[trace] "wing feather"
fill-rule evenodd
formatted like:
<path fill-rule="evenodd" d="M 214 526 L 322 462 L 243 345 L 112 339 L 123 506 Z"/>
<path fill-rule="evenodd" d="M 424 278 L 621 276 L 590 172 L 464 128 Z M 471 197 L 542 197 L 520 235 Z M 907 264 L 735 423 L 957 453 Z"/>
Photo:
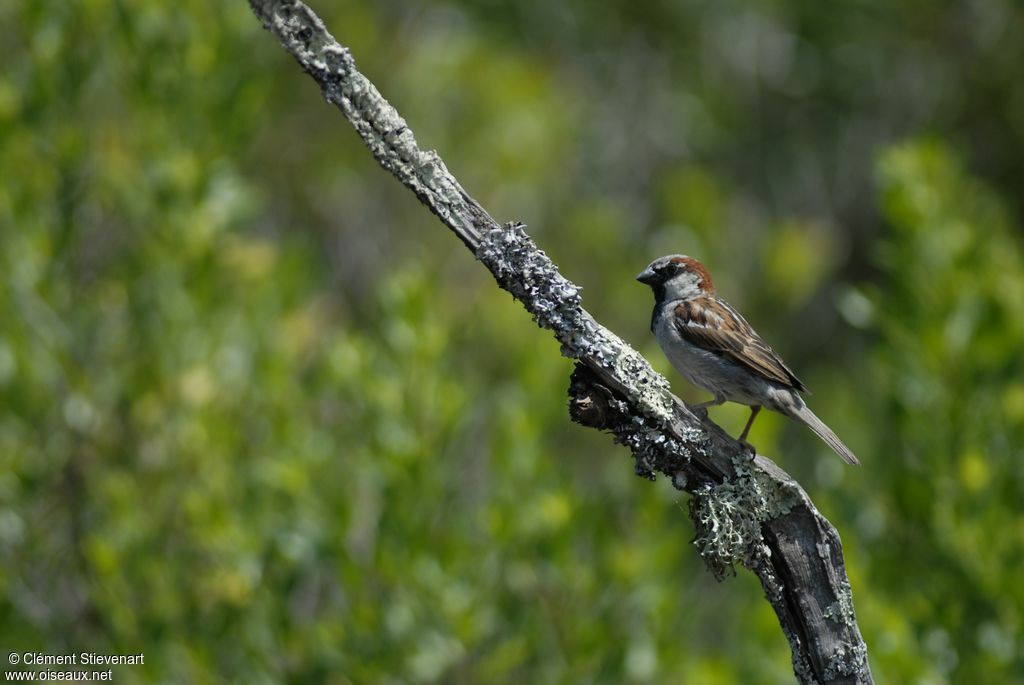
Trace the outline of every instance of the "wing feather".
<path fill-rule="evenodd" d="M 745 367 L 767 379 L 806 393 L 808 389 L 785 364 L 782 360 L 760 337 L 741 315 L 725 302 L 715 297 L 703 296 L 682 302 L 676 306 L 674 323 L 678 333 L 687 341 Z"/>

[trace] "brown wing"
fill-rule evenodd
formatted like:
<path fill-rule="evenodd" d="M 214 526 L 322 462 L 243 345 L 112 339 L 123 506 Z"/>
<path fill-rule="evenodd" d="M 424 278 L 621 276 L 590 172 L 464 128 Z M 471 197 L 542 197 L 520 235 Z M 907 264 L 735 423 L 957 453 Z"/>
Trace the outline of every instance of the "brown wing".
<path fill-rule="evenodd" d="M 737 364 L 744 366 L 767 379 L 806 393 L 807 388 L 784 363 L 781 359 L 760 337 L 738 312 L 722 300 L 713 297 L 703 296 L 682 302 L 675 308 L 675 325 L 678 332 L 685 340 L 704 349 L 718 354 Z"/>

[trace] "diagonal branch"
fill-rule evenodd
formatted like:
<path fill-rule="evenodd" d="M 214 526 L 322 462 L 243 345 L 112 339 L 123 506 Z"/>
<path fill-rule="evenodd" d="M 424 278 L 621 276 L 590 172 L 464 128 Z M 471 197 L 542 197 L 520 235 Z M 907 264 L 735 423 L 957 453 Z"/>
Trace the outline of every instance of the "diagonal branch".
<path fill-rule="evenodd" d="M 767 458 L 744 455 L 741 446 L 704 415 L 697 416 L 670 392 L 668 382 L 637 352 L 598 322 L 582 307 L 579 288 L 564 277 L 517 223 L 499 225 L 460 185 L 435 152 L 421 150 L 406 122 L 357 68 L 347 48 L 338 44 L 312 9 L 294 0 L 249 0 L 254 12 L 355 128 L 378 162 L 414 193 L 460 239 L 493 274 L 499 286 L 513 294 L 533 316 L 537 324 L 555 333 L 563 354 L 577 361 L 570 388 L 572 420 L 613 433 L 616 441 L 631 447 L 637 474 L 652 479 L 659 472 L 669 477 L 676 488 L 692 493 L 690 512 L 697 530 L 696 544 L 709 569 L 719 578 L 740 563 L 758 575 L 767 598 L 775 610 L 792 651 L 794 671 L 800 684 L 872 684 L 865 646 L 857 625 L 837 531 L 817 510 L 799 484 Z"/>

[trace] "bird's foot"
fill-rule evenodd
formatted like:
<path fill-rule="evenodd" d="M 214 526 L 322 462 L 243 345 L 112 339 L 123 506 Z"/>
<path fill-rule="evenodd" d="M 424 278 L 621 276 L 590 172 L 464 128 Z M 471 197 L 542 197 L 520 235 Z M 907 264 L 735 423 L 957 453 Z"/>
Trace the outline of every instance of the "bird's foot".
<path fill-rule="evenodd" d="M 688 409 L 694 414 L 703 420 L 708 419 L 708 410 L 707 405 L 701 404 L 695 405 L 688 405 Z"/>
<path fill-rule="evenodd" d="M 757 455 L 756 447 L 755 447 L 745 439 L 741 437 L 738 441 L 741 447 L 742 452 L 746 454 L 749 458 L 750 463 L 754 461 Z"/>

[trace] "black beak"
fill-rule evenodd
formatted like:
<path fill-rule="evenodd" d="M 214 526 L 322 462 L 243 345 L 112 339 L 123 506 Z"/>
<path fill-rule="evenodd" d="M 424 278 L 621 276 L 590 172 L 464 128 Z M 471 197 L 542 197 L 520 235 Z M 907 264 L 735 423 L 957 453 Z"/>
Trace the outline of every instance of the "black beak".
<path fill-rule="evenodd" d="M 653 269 L 647 268 L 636 276 L 636 280 L 642 283 L 653 286 L 659 280 L 658 276 Z"/>

